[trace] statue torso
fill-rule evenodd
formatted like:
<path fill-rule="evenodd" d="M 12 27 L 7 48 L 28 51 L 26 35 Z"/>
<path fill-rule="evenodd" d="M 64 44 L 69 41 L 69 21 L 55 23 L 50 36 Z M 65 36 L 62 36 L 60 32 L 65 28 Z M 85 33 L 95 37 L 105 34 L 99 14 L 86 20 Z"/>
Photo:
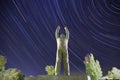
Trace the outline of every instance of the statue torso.
<path fill-rule="evenodd" d="M 64 38 L 65 39 L 58 38 L 57 41 L 57 48 L 60 49 L 66 49 L 68 45 L 68 40 Z"/>

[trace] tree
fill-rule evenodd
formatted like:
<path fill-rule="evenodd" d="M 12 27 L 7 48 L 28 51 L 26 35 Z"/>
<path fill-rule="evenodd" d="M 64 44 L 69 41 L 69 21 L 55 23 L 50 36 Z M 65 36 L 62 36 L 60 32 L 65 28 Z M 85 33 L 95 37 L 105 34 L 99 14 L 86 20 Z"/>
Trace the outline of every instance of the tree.
<path fill-rule="evenodd" d="M 24 80 L 24 76 L 20 71 L 20 70 L 13 68 L 9 68 L 11 69 L 5 70 L 3 77 L 3 79 L 1 80 Z"/>
<path fill-rule="evenodd" d="M 4 56 L 0 55 L 0 67 L 1 71 L 4 71 L 5 69 L 5 65 L 7 62 L 7 60 Z"/>
<path fill-rule="evenodd" d="M 94 58 L 93 54 L 89 54 L 91 55 L 87 55 L 85 58 L 84 64 L 85 64 L 86 69 L 86 73 L 90 76 L 92 80 L 97 80 L 101 78 L 102 77 L 102 73 L 100 65 L 98 60 L 94 60 Z"/>
<path fill-rule="evenodd" d="M 45 72 L 46 71 L 48 75 L 54 75 L 55 73 L 55 71 L 54 66 L 49 66 L 48 64 L 45 68 Z"/>

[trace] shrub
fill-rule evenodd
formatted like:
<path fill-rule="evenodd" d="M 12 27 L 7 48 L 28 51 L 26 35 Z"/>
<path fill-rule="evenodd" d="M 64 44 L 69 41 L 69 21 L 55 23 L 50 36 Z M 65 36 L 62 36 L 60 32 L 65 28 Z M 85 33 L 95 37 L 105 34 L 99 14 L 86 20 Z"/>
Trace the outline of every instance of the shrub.
<path fill-rule="evenodd" d="M 24 75 L 18 70 L 14 68 L 9 68 L 11 69 L 5 70 L 3 77 L 3 80 L 24 80 Z"/>
<path fill-rule="evenodd" d="M 120 79 L 120 70 L 115 67 L 113 67 L 111 71 L 108 71 L 108 77 L 111 78 L 116 79 Z"/>
<path fill-rule="evenodd" d="M 48 66 L 48 64 L 45 68 L 45 72 L 46 71 L 48 75 L 54 75 L 55 74 L 55 70 L 54 66 Z"/>

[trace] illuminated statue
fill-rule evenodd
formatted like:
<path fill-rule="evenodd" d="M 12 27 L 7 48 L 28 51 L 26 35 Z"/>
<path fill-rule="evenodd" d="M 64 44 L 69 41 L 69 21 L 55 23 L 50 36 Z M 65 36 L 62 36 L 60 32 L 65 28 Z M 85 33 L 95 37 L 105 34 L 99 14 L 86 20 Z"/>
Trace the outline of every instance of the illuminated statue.
<path fill-rule="evenodd" d="M 61 62 L 63 59 L 64 69 L 64 74 L 66 75 L 70 75 L 69 62 L 68 49 L 68 44 L 69 36 L 69 32 L 67 27 L 64 28 L 66 33 L 66 37 L 64 34 L 60 34 L 60 37 L 59 34 L 60 26 L 58 26 L 56 30 L 55 35 L 57 43 L 57 47 L 56 60 L 55 71 L 55 75 L 59 75 L 60 73 L 61 66 Z"/>

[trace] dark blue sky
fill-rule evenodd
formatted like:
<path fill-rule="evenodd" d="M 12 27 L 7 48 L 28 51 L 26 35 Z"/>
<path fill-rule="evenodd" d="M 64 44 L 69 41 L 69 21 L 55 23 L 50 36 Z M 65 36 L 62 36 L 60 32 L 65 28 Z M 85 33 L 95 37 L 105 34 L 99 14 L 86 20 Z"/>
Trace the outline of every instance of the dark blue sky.
<path fill-rule="evenodd" d="M 104 74 L 113 67 L 115 66 L 119 68 L 120 68 L 120 13 L 120 0 L 0 0 L 0 54 L 5 55 L 8 60 L 8 64 L 7 62 L 6 68 L 17 68 L 21 70 L 25 75 L 31 75 L 46 74 L 45 70 L 44 69 L 46 65 L 55 65 L 56 49 L 55 30 L 58 25 L 60 25 L 61 29 L 60 33 L 64 33 L 64 27 L 67 26 L 70 32 L 69 46 L 69 50 L 71 74 L 73 75 L 83 73 L 85 73 L 85 67 L 83 63 L 85 55 L 89 53 L 93 53 L 95 57 L 95 58 L 99 60 Z"/>

